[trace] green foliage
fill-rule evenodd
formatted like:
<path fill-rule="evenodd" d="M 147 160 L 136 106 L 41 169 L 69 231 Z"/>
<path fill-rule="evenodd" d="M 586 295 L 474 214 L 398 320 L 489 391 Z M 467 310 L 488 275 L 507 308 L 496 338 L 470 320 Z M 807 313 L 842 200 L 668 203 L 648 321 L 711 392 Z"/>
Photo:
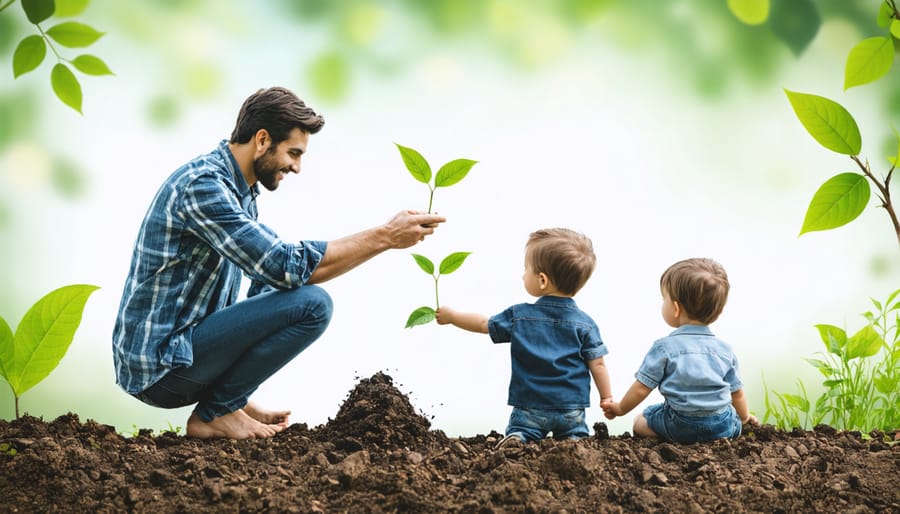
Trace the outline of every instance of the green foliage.
<path fill-rule="evenodd" d="M 411 254 L 418 265 L 426 274 L 431 275 L 434 281 L 435 293 L 435 307 L 423 306 L 416 309 L 412 312 L 408 318 L 405 328 L 410 328 L 414 326 L 426 324 L 435 319 L 435 314 L 440 305 L 438 291 L 438 285 L 440 276 L 450 274 L 460 268 L 471 252 L 454 252 L 445 257 L 441 262 L 437 268 L 437 273 L 435 273 L 435 266 L 433 262 L 425 256 L 417 254 Z"/>
<path fill-rule="evenodd" d="M 432 170 L 426 159 L 417 151 L 411 148 L 395 143 L 400 153 L 405 166 L 414 179 L 427 185 L 430 193 L 427 213 L 432 213 L 434 191 L 439 187 L 448 187 L 456 184 L 465 178 L 471 169 L 478 162 L 470 159 L 455 159 L 443 165 L 434 176 L 434 180 L 432 184 Z"/>
<path fill-rule="evenodd" d="M 892 203 L 890 193 L 890 183 L 893 172 L 900 162 L 900 148 L 896 157 L 888 157 L 891 166 L 885 174 L 879 177 L 872 172 L 869 162 L 859 158 L 862 146 L 861 134 L 855 120 L 843 106 L 829 99 L 820 96 L 795 92 L 784 89 L 786 94 L 799 120 L 811 136 L 825 148 L 841 154 L 849 155 L 863 173 L 842 173 L 829 179 L 818 189 L 809 205 L 800 233 L 833 229 L 844 225 L 857 218 L 865 208 L 871 195 L 870 182 L 875 185 L 877 197 L 891 220 L 898 242 L 900 242 L 900 221 Z M 846 60 L 844 89 L 871 83 L 887 74 L 894 60 L 895 46 L 891 34 L 884 37 L 874 37 L 863 40 L 852 48 Z M 889 27 L 895 37 L 894 28 L 900 20 L 900 15 L 895 0 L 882 0 L 877 18 L 878 25 L 884 28 Z M 894 130 L 900 147 L 900 135 Z"/>
<path fill-rule="evenodd" d="M 727 0 L 728 7 L 734 16 L 747 25 L 758 25 L 764 23 L 769 16 L 770 4 L 770 0 Z"/>
<path fill-rule="evenodd" d="M 827 230 L 842 226 L 857 218 L 863 211 L 868 203 L 870 196 L 870 188 L 865 176 L 855 173 L 843 173 L 833 177 L 824 183 L 815 194 L 807 210 L 806 216 L 800 234 L 813 231 Z"/>
<path fill-rule="evenodd" d="M 50 79 L 52 88 L 57 97 L 66 105 L 82 114 L 83 95 L 80 82 L 69 66 L 87 75 L 100 76 L 113 74 L 105 62 L 97 56 L 89 54 L 81 54 L 70 60 L 62 57 L 54 44 L 69 48 L 83 48 L 91 45 L 105 34 L 90 26 L 76 21 L 67 21 L 56 24 L 45 30 L 39 25 L 55 15 L 61 17 L 73 16 L 82 13 L 88 4 L 88 0 L 22 0 L 21 5 L 28 21 L 34 25 L 38 34 L 26 36 L 17 45 L 13 54 L 13 75 L 15 79 L 38 68 L 45 61 L 48 47 L 57 59 L 51 70 Z M 12 3 L 12 1 L 0 7 L 0 12 Z"/>
<path fill-rule="evenodd" d="M 68 349 L 80 324 L 83 310 L 88 298 L 99 287 L 91 285 L 68 285 L 52 291 L 36 302 L 25 314 L 14 334 L 5 320 L 0 316 L 0 372 L 11 388 L 15 398 L 16 418 L 19 418 L 19 399 L 22 394 L 40 382 L 55 369 Z"/>
<path fill-rule="evenodd" d="M 820 358 L 804 359 L 824 376 L 822 393 L 814 403 L 810 401 L 804 384 L 798 380 L 798 394 L 791 394 L 765 390 L 766 422 L 771 417 L 780 428 L 789 429 L 794 427 L 809 428 L 823 422 L 840 429 L 867 432 L 875 428 L 889 433 L 900 427 L 900 327 L 900 288 L 883 303 L 871 298 L 874 309 L 862 314 L 869 323 L 850 337 L 843 328 L 825 324 L 815 325 L 826 351 L 817 354 Z"/>

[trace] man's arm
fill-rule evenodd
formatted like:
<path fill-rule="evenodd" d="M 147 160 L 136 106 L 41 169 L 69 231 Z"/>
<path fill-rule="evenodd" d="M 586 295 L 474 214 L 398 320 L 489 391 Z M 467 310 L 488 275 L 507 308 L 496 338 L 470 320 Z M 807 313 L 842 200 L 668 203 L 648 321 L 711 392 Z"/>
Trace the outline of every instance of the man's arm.
<path fill-rule="evenodd" d="M 316 284 L 330 280 L 351 270 L 386 250 L 408 248 L 423 240 L 428 235 L 432 234 L 438 224 L 447 221 L 444 217 L 432 214 L 422 214 L 415 211 L 402 211 L 383 225 L 332 241 L 328 242 L 324 256 L 308 280 L 308 284 Z"/>

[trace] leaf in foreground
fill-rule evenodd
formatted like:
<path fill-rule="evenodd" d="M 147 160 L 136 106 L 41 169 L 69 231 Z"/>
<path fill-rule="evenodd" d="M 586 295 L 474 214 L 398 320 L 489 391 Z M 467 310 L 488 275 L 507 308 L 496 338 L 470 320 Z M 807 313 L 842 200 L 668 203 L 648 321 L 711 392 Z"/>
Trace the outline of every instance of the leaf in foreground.
<path fill-rule="evenodd" d="M 439 274 L 444 275 L 449 274 L 457 270 L 471 253 L 472 252 L 454 252 L 443 259 L 439 267 Z"/>
<path fill-rule="evenodd" d="M 728 0 L 727 3 L 729 9 L 736 18 L 747 25 L 759 25 L 765 22 L 769 15 L 770 5 L 770 0 Z"/>
<path fill-rule="evenodd" d="M 13 63 L 14 79 L 37 68 L 43 61 L 46 55 L 46 44 L 42 36 L 32 35 L 22 39 L 15 49 L 13 56 Z"/>
<path fill-rule="evenodd" d="M 82 114 L 82 92 L 80 84 L 74 74 L 68 67 L 61 63 L 57 63 L 53 68 L 51 72 L 51 84 L 54 91 L 57 96 L 62 102 Z"/>
<path fill-rule="evenodd" d="M 22 6 L 29 21 L 34 24 L 40 23 L 53 15 L 55 8 L 55 4 L 54 0 L 22 0 Z"/>
<path fill-rule="evenodd" d="M 812 137 L 824 147 L 835 152 L 847 155 L 858 155 L 861 150 L 861 136 L 856 122 L 847 110 L 836 102 L 820 96 L 784 90 L 798 118 Z"/>
<path fill-rule="evenodd" d="M 93 55 L 87 54 L 77 56 L 71 63 L 80 71 L 85 74 L 97 76 L 108 75 L 113 75 L 112 72 L 103 60 Z"/>
<path fill-rule="evenodd" d="M 424 306 L 419 308 L 418 308 L 411 313 L 406 324 L 405 328 L 410 328 L 419 325 L 427 324 L 435 319 L 435 311 L 432 307 Z"/>
<path fill-rule="evenodd" d="M 70 21 L 58 24 L 51 27 L 46 31 L 48 35 L 61 45 L 70 48 L 79 48 L 91 45 L 105 34 L 89 26 L 79 22 Z"/>
<path fill-rule="evenodd" d="M 24 316 L 17 329 L 14 338 L 14 356 L 11 365 L 4 363 L 7 379 L 16 395 L 19 396 L 38 383 L 54 370 L 68 349 L 80 324 L 84 307 L 88 298 L 99 287 L 91 285 L 69 285 L 50 292 L 33 305 Z"/>
<path fill-rule="evenodd" d="M 431 260 L 426 257 L 419 254 L 412 254 L 413 258 L 422 270 L 429 275 L 433 275 L 434 271 L 434 265 Z"/>
<path fill-rule="evenodd" d="M 428 184 L 431 180 L 432 172 L 429 164 L 419 152 L 411 148 L 395 143 L 401 155 L 403 161 L 411 175 L 418 181 Z"/>
<path fill-rule="evenodd" d="M 471 169 L 478 161 L 468 159 L 455 159 L 442 166 L 435 176 L 435 187 L 446 187 L 451 186 L 461 181 L 468 174 Z"/>
<path fill-rule="evenodd" d="M 845 75 L 844 90 L 875 81 L 885 75 L 889 70 L 893 62 L 895 49 L 892 37 L 872 37 L 864 40 L 857 44 L 849 53 L 845 67 Z"/>
<path fill-rule="evenodd" d="M 14 336 L 12 330 L 4 319 L 0 316 L 0 376 L 7 380 L 7 375 L 5 369 L 7 363 L 12 363 L 14 356 Z"/>
<path fill-rule="evenodd" d="M 870 196 L 870 187 L 865 176 L 854 173 L 842 173 L 831 178 L 823 184 L 815 194 L 809 206 L 799 235 L 809 232 L 827 230 L 842 226 L 852 221 L 862 213 L 868 203 Z"/>

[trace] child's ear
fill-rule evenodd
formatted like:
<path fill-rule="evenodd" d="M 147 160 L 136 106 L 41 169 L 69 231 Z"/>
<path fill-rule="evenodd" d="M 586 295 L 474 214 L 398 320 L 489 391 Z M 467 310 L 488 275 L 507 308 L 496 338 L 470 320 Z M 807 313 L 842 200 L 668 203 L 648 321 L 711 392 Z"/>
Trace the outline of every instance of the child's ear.
<path fill-rule="evenodd" d="M 542 290 L 546 288 L 550 283 L 549 277 L 543 272 L 538 273 L 539 281 L 539 285 Z"/>
<path fill-rule="evenodd" d="M 682 307 L 678 301 L 672 301 L 673 309 L 674 318 L 679 319 L 682 312 Z"/>

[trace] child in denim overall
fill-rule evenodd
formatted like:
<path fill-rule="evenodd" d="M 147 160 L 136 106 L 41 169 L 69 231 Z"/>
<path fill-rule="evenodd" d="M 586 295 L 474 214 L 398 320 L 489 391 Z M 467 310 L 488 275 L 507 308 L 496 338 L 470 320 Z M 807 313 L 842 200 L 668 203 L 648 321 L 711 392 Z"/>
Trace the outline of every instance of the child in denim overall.
<path fill-rule="evenodd" d="M 648 407 L 634 418 L 634 435 L 660 438 L 682 443 L 689 443 L 739 437 L 744 423 L 758 423 L 755 417 L 750 415 L 739 374 L 738 361 L 730 345 L 714 336 L 708 326 L 718 318 L 726 302 L 729 289 L 728 277 L 720 264 L 710 259 L 696 258 L 677 262 L 666 270 L 661 277 L 662 318 L 676 330 L 654 343 L 635 376 L 636 380 L 620 402 L 608 401 L 600 402 L 606 417 L 610 419 L 626 414 L 644 400 L 654 388 L 658 387 L 666 402 Z"/>
<path fill-rule="evenodd" d="M 511 374 L 508 402 L 513 408 L 502 444 L 508 440 L 535 441 L 546 437 L 551 431 L 555 439 L 576 439 L 590 436 L 585 419 L 585 408 L 590 405 L 590 383 L 592 378 L 603 400 L 612 400 L 608 374 L 602 357 L 608 353 L 595 322 L 577 307 L 573 298 L 592 274 L 596 261 L 590 239 L 572 230 L 557 228 L 536 231 L 529 236 L 525 251 L 524 287 L 529 294 L 538 298 L 536 302 L 515 305 L 490 318 L 480 314 L 458 312 L 443 305 L 436 313 L 438 324 L 451 324 L 470 331 L 489 334 L 494 343 L 511 343 Z"/>

